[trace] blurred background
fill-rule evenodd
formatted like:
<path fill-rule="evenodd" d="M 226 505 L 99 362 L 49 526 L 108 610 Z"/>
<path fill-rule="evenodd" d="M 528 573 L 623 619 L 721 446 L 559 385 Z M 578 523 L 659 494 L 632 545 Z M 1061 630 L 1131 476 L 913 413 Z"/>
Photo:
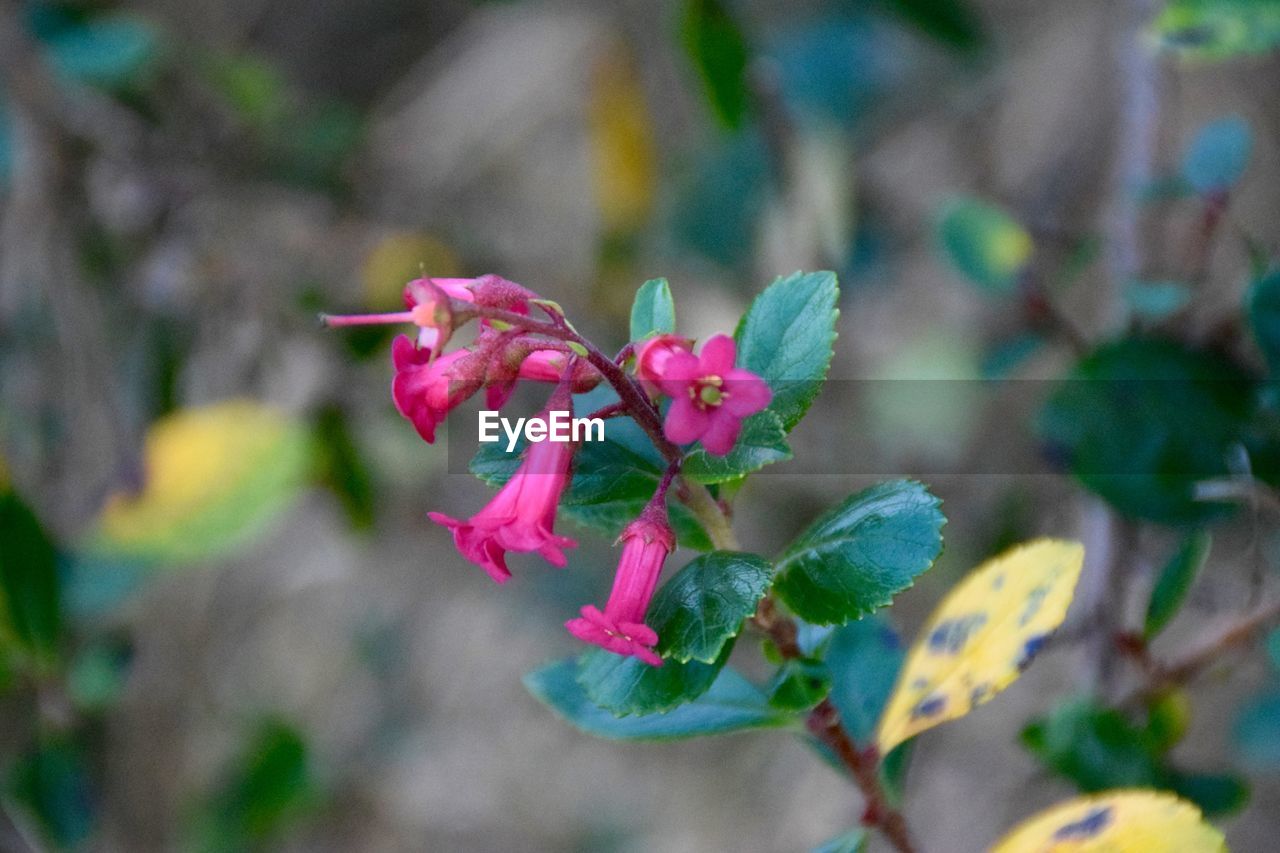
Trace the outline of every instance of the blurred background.
<path fill-rule="evenodd" d="M 734 1 L 192 0 L 2 0 L 0 11 L 0 533 L 29 564 L 55 565 L 57 582 L 22 580 L 12 557 L 3 566 L 14 624 L 0 626 L 0 849 L 802 851 L 856 823 L 856 791 L 793 737 L 775 732 L 672 745 L 610 744 L 578 733 L 524 692 L 522 673 L 576 647 L 561 622 L 607 592 L 615 557 L 605 541 L 585 534 L 567 572 L 519 559 L 515 581 L 500 589 L 458 556 L 426 510 L 468 514 L 487 494 L 442 441 L 425 446 L 390 401 L 389 330 L 321 330 L 316 313 L 395 310 L 410 277 L 499 273 L 562 303 L 579 328 L 606 346 L 621 346 L 634 288 L 655 275 L 670 278 L 685 335 L 729 331 L 759 288 L 794 269 L 835 269 L 842 284 L 840 336 L 829 389 L 791 439 L 796 458 L 752 479 L 736 503 L 744 545 L 771 554 L 830 502 L 885 475 L 920 476 L 945 500 L 947 553 L 891 614 L 908 637 L 955 579 L 1006 543 L 1037 534 L 1080 537 L 1157 561 L 1177 540 L 1159 529 L 1117 541 L 1110 513 L 1059 471 L 1030 428 L 1040 382 L 993 389 L 984 379 L 1056 379 L 1072 365 L 1073 347 L 1138 322 L 1225 347 L 1249 366 L 1262 363 L 1238 322 L 1251 265 L 1278 247 L 1280 11 L 1272 0 L 864 0 Z M 907 812 L 925 850 L 980 850 L 1023 816 L 1072 792 L 1017 745 L 1022 724 L 1096 676 L 1068 643 L 987 708 L 920 739 L 907 788 Z M 1182 757 L 1218 768 L 1241 760 L 1231 732 L 1240 703 L 1276 678 L 1258 656 L 1198 693 Z M 1187 151 L 1207 123 L 1227 119 L 1226 142 L 1251 152 L 1216 239 L 1197 241 L 1209 206 L 1187 189 Z M 1280 722 L 1251 767 L 1252 802 L 1222 823 L 1236 849 L 1270 850 L 1280 811 Z M 1212 588 L 1196 588 L 1174 644 L 1244 589 L 1259 531 L 1243 522 L 1219 535 Z"/>

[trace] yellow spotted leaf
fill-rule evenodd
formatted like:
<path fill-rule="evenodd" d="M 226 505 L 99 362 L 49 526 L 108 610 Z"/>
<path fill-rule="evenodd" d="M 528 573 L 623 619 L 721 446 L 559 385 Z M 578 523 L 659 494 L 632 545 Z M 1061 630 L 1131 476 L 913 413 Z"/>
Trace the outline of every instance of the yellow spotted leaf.
<path fill-rule="evenodd" d="M 951 591 L 927 622 L 910 653 L 878 729 L 877 742 L 882 755 L 914 735 L 947 720 L 960 718 L 1013 683 L 1052 631 L 1061 624 L 1072 598 L 1083 560 L 1083 546 L 1076 542 L 1042 539 L 1016 547 L 980 566 Z"/>
<path fill-rule="evenodd" d="M 595 195 L 605 230 L 612 233 L 629 233 L 643 225 L 653 205 L 657 166 L 652 122 L 637 69 L 629 51 L 619 48 L 607 52 L 594 67 L 588 109 Z"/>
<path fill-rule="evenodd" d="M 1204 820 L 1195 806 L 1170 794 L 1147 789 L 1124 789 L 1075 798 L 1054 806 L 1030 818 L 1011 831 L 991 849 L 992 853 L 1223 853 L 1228 849 L 1223 834 Z"/>
<path fill-rule="evenodd" d="M 312 447 L 306 429 L 274 408 L 248 400 L 234 400 L 179 411 L 154 423 L 147 434 L 144 447 L 144 485 L 137 494 L 114 494 L 104 506 L 93 550 L 151 559 L 179 561 L 212 556 L 248 540 L 297 495 L 304 481 Z"/>

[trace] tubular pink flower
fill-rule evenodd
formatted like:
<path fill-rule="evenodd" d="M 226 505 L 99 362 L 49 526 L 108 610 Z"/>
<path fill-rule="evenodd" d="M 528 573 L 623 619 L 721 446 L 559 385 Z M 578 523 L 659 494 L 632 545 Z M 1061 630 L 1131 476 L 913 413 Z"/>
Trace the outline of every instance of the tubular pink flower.
<path fill-rule="evenodd" d="M 465 522 L 438 512 L 428 513 L 432 520 L 451 529 L 457 549 L 467 559 L 483 568 L 496 583 L 503 583 L 511 577 L 505 558 L 506 552 L 536 552 L 554 566 L 563 567 L 568 562 L 563 549 L 576 547 L 577 541 L 555 534 L 553 530 L 559 501 L 570 480 L 573 444 L 546 440 L 531 444 L 518 470 L 486 506 Z M 546 412 L 536 417 L 546 422 Z"/>
<path fill-rule="evenodd" d="M 734 447 L 745 418 L 765 408 L 771 400 L 771 390 L 759 376 L 745 369 L 735 368 L 736 346 L 732 338 L 719 333 L 703 343 L 700 357 L 688 352 L 672 352 L 663 362 L 658 386 L 673 399 L 664 422 L 664 434 L 673 443 L 683 445 L 700 439 L 705 449 L 714 455 L 725 455 Z"/>
<path fill-rule="evenodd" d="M 642 342 L 636 350 L 635 374 L 649 394 L 656 398 L 660 393 L 660 382 L 667 362 L 673 354 L 692 352 L 692 341 L 675 335 L 660 334 Z"/>
<path fill-rule="evenodd" d="M 433 443 L 436 428 L 453 408 L 462 403 L 478 390 L 483 382 L 479 379 L 466 376 L 466 360 L 474 353 L 464 348 L 433 359 L 431 349 L 419 348 L 409 336 L 401 335 L 393 340 L 392 355 L 396 373 L 392 383 L 392 398 L 399 413 L 412 422 L 421 437 L 429 443 Z"/>
<path fill-rule="evenodd" d="M 665 517 L 665 511 L 659 505 L 652 505 L 626 527 L 620 537 L 623 547 L 610 596 L 603 612 L 593 605 L 582 606 L 580 617 L 568 620 L 565 625 L 569 632 L 579 639 L 620 655 L 633 656 L 653 666 L 662 666 L 662 660 L 654 650 L 658 640 L 657 632 L 643 623 L 666 558 L 675 549 L 675 537 Z"/>

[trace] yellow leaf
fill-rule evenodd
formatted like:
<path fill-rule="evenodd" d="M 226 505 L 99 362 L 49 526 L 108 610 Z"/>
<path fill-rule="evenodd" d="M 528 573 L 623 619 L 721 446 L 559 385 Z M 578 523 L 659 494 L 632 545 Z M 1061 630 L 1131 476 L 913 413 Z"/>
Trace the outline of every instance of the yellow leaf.
<path fill-rule="evenodd" d="M 181 410 L 154 423 L 149 431 L 144 444 L 144 487 L 136 494 L 114 494 L 104 506 L 94 547 L 104 551 L 160 559 L 190 559 L 207 556 L 247 539 L 296 494 L 303 481 L 310 448 L 306 430 L 273 408 L 248 400 L 230 400 L 204 407 Z"/>
<path fill-rule="evenodd" d="M 877 742 L 882 755 L 913 735 L 947 720 L 962 717 L 1013 683 L 1050 633 L 1062 622 L 1071 601 L 1083 561 L 1083 546 L 1076 542 L 1042 539 L 1022 545 L 984 563 L 951 591 L 927 622 L 910 653 L 879 726 Z"/>
<path fill-rule="evenodd" d="M 1219 853 L 1228 850 L 1222 832 L 1203 820 L 1200 811 L 1193 805 L 1166 793 L 1143 789 L 1125 789 L 1076 798 L 1056 805 L 1025 821 L 1009 833 L 991 849 L 991 853 Z"/>
<path fill-rule="evenodd" d="M 639 227 L 649 215 L 653 203 L 656 163 L 652 126 L 641 83 L 629 53 L 620 48 L 608 52 L 595 66 L 588 108 L 595 194 L 605 230 L 612 233 L 628 233 Z"/>

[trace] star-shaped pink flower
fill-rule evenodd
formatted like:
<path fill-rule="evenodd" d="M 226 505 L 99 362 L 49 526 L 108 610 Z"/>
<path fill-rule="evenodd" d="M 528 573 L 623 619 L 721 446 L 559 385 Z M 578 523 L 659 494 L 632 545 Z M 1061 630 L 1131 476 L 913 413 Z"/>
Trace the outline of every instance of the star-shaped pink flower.
<path fill-rule="evenodd" d="M 664 433 L 669 440 L 681 445 L 700 440 L 707 451 L 715 455 L 726 455 L 736 443 L 744 419 L 768 406 L 772 396 L 770 388 L 759 376 L 747 370 L 735 367 L 736 345 L 730 336 L 719 334 L 706 340 L 699 356 L 683 351 L 673 352 L 663 361 L 659 386 L 672 400 L 664 422 Z"/>

